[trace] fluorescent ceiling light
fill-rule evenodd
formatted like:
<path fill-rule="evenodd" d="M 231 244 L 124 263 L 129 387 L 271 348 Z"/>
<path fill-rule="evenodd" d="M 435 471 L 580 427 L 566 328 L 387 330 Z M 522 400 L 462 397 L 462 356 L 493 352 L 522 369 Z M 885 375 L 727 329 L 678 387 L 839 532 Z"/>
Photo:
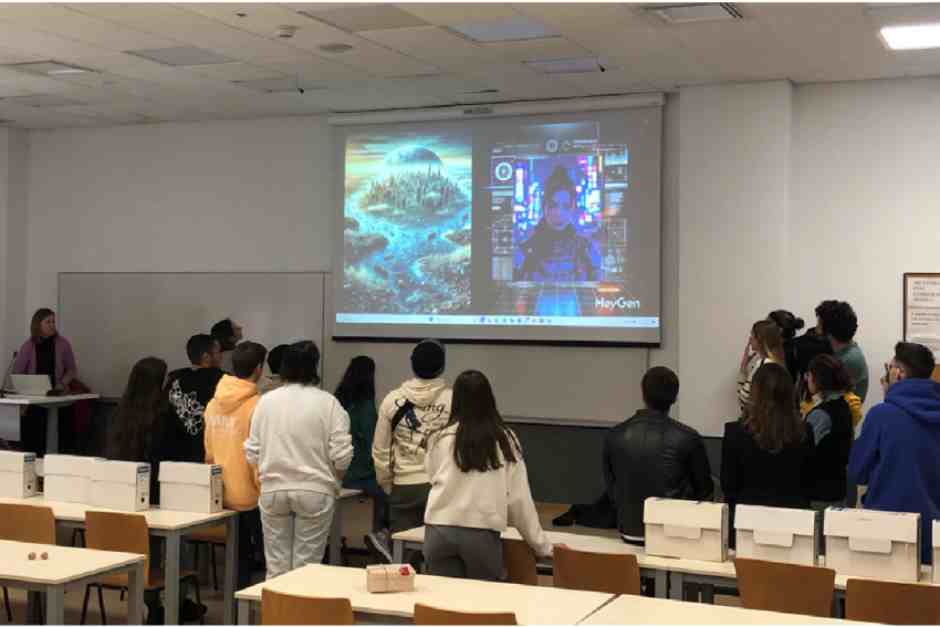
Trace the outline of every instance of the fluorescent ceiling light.
<path fill-rule="evenodd" d="M 560 33 L 537 21 L 521 16 L 520 17 L 489 22 L 473 22 L 451 25 L 446 28 L 455 31 L 476 42 L 489 43 L 515 41 L 554 37 L 559 37 Z"/>
<path fill-rule="evenodd" d="M 880 36 L 887 47 L 892 50 L 916 50 L 936 48 L 940 47 L 940 22 L 920 24 L 887 26 L 880 28 Z"/>
<path fill-rule="evenodd" d="M 707 21 L 742 19 L 742 15 L 732 3 L 712 3 L 710 4 L 694 4 L 652 7 L 647 9 L 655 14 L 665 21 L 671 23 L 683 23 Z"/>
<path fill-rule="evenodd" d="M 577 58 L 570 58 L 550 60 L 545 60 L 525 61 L 524 64 L 537 71 L 544 74 L 561 74 L 601 72 L 601 65 L 596 57 L 579 57 Z"/>
<path fill-rule="evenodd" d="M 182 46 L 158 49 L 126 50 L 125 53 L 150 60 L 164 65 L 180 67 L 229 63 L 233 60 L 208 50 L 190 46 Z"/>
<path fill-rule="evenodd" d="M 34 62 L 13 64 L 6 66 L 12 69 L 38 75 L 49 76 L 57 76 L 81 74 L 95 72 L 86 68 L 50 61 L 42 61 L 40 62 Z"/>

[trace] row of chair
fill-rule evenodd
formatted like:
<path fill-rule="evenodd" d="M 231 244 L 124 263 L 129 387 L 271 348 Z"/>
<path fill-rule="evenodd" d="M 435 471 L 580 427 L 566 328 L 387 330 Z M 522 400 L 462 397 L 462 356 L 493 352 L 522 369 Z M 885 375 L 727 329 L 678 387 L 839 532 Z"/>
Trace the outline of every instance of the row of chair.
<path fill-rule="evenodd" d="M 165 578 L 159 570 L 150 568 L 150 536 L 146 518 L 142 515 L 100 511 L 87 511 L 85 518 L 85 547 L 91 549 L 140 554 L 146 556 L 144 586 L 145 592 L 159 592 L 165 588 Z M 52 508 L 22 504 L 0 504 L 0 539 L 50 545 L 56 545 L 56 523 Z M 107 617 L 102 593 L 103 589 L 119 590 L 123 597 L 128 587 L 128 574 L 105 576 L 99 580 L 86 586 L 81 617 L 81 625 L 85 623 L 91 590 L 96 588 L 102 624 L 107 624 Z M 197 573 L 193 570 L 183 570 L 180 574 L 180 582 L 192 582 L 197 603 L 201 603 L 201 593 Z M 12 610 L 7 589 L 3 588 L 3 593 L 8 621 L 13 622 Z"/>

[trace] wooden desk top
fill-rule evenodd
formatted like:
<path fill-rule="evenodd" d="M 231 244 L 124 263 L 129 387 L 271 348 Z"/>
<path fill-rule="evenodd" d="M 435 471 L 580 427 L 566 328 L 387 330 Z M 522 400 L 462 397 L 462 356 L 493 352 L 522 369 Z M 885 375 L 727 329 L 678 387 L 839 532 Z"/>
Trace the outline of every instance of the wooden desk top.
<path fill-rule="evenodd" d="M 36 584 L 55 585 L 64 584 L 87 577 L 110 572 L 118 568 L 144 561 L 145 556 L 136 554 L 28 543 L 0 540 L 0 580 L 10 580 Z M 36 560 L 28 560 L 29 552 L 35 552 Z M 39 556 L 45 551 L 48 555 L 48 560 L 41 560 Z"/>
<path fill-rule="evenodd" d="M 757 624 L 761 625 L 776 624 L 833 624 L 851 622 L 838 619 L 755 610 L 733 607 L 686 602 L 629 595 L 621 595 L 580 623 L 585 625 L 646 624 Z"/>
<path fill-rule="evenodd" d="M 263 588 L 296 595 L 349 598 L 355 612 L 407 618 L 413 617 L 415 602 L 460 611 L 490 612 L 513 611 L 520 624 L 575 624 L 614 597 L 610 594 L 521 585 L 422 575 L 416 575 L 414 592 L 395 593 L 369 593 L 366 589 L 366 571 L 362 569 L 317 564 L 303 567 L 271 580 L 235 593 L 236 599 L 260 602 Z"/>

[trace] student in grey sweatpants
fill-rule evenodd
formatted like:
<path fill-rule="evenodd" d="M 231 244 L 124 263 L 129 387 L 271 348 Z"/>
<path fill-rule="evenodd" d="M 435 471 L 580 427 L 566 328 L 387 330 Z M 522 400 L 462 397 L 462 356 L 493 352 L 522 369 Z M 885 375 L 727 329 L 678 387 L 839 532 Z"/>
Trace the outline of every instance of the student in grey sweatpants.
<path fill-rule="evenodd" d="M 424 552 L 428 574 L 498 581 L 503 578 L 501 532 L 511 525 L 517 528 L 524 539 L 539 556 L 551 556 L 553 548 L 541 527 L 531 494 L 521 447 L 515 434 L 503 421 L 497 409 L 490 384 L 481 371 L 467 370 L 455 380 L 450 422 L 446 427 L 430 436 L 425 462 L 431 486 L 424 518 L 426 529 Z"/>

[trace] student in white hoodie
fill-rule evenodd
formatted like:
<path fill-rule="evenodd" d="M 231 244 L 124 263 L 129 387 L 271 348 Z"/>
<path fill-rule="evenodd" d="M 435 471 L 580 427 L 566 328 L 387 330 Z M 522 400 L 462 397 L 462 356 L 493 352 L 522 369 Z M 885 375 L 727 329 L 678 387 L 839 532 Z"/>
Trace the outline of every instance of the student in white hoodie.
<path fill-rule="evenodd" d="M 248 463 L 257 467 L 261 486 L 259 503 L 263 530 L 268 579 L 308 564 L 322 562 L 343 474 L 353 456 L 349 417 L 335 397 L 317 387 L 319 351 L 312 341 L 293 344 L 286 353 L 281 371 L 286 385 L 265 395 L 259 400 L 252 419 L 250 434 L 244 445 Z"/>
<path fill-rule="evenodd" d="M 380 405 L 372 450 L 377 482 L 389 496 L 388 502 L 391 533 L 422 526 L 430 486 L 424 463 L 425 453 L 424 444 L 429 433 L 446 425 L 449 419 L 452 391 L 442 377 L 445 367 L 445 348 L 436 340 L 425 339 L 416 345 L 411 356 L 412 368 L 416 377 L 406 381 L 397 389 L 388 394 Z M 368 538 L 372 547 L 391 561 L 386 538 L 377 538 L 377 534 L 370 534 Z"/>
<path fill-rule="evenodd" d="M 502 421 L 490 384 L 484 374 L 475 370 L 468 370 L 458 376 L 454 384 L 451 420 L 446 427 L 430 436 L 425 464 L 431 487 L 424 519 L 426 527 L 424 550 L 428 574 L 497 581 L 502 580 L 503 566 L 501 531 L 513 525 L 538 556 L 551 556 L 553 547 L 541 527 L 531 494 L 521 447 L 515 433 Z"/>

